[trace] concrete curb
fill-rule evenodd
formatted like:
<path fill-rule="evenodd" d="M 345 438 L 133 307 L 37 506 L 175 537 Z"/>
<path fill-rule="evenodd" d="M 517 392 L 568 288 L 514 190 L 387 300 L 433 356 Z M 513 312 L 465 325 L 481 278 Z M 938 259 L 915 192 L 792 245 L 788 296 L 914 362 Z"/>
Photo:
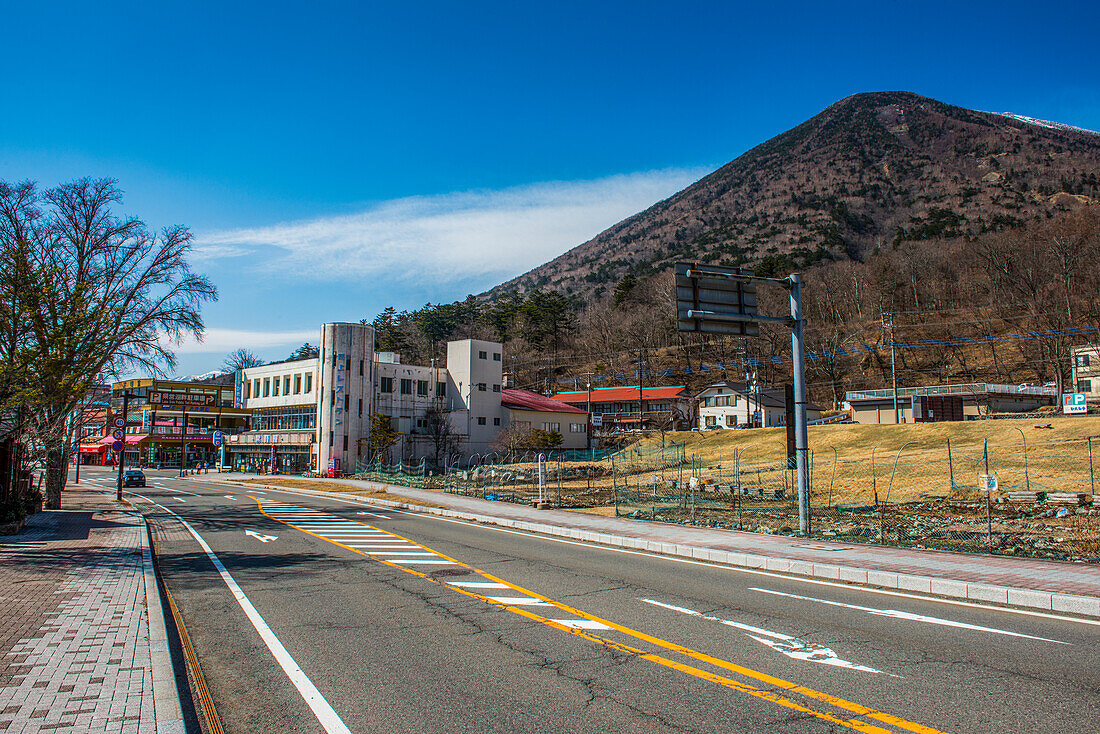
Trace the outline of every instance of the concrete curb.
<path fill-rule="evenodd" d="M 142 553 L 144 568 L 144 585 L 148 619 L 156 734 L 186 734 L 186 730 L 175 672 L 168 642 L 168 636 L 155 568 L 152 561 L 151 546 L 151 531 L 143 516 L 145 532 L 142 536 Z"/>
<path fill-rule="evenodd" d="M 896 591 L 920 593 L 983 603 L 990 603 L 1060 613 L 1100 618 L 1100 598 L 902 573 L 875 570 L 721 550 L 700 546 L 658 542 L 627 536 L 589 531 L 540 523 L 517 521 L 474 513 L 373 498 L 366 498 L 344 492 L 328 492 L 273 485 L 244 484 L 224 479 L 221 483 L 302 493 L 364 504 L 378 505 L 467 520 L 553 536 L 666 555 L 725 564 L 731 566 L 876 587 Z M 403 487 L 374 482 L 362 482 L 381 490 L 399 493 Z"/>

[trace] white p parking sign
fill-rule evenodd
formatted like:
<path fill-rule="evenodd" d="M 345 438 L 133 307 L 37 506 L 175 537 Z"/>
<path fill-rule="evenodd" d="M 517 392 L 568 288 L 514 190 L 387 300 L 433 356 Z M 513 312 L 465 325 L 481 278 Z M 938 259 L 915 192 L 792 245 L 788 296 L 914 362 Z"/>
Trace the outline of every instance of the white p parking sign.
<path fill-rule="evenodd" d="M 1062 395 L 1063 405 L 1063 414 L 1083 414 L 1087 413 L 1086 393 L 1068 393 Z"/>

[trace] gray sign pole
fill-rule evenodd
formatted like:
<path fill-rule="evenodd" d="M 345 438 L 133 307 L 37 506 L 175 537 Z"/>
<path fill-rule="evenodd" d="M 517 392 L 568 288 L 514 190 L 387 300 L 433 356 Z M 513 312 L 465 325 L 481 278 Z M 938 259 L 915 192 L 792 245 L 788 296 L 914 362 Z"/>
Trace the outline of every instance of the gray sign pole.
<path fill-rule="evenodd" d="M 801 277 L 799 273 L 789 275 L 792 340 L 793 382 L 795 405 L 795 448 L 800 534 L 808 537 L 810 533 L 810 487 L 807 422 L 806 415 L 806 391 L 804 369 L 803 321 L 801 299 Z"/>

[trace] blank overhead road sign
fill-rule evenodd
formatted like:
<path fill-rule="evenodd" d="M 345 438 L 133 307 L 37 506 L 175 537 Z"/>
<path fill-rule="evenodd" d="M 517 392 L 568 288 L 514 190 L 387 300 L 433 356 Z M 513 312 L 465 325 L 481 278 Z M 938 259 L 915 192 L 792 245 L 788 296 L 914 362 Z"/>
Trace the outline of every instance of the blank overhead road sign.
<path fill-rule="evenodd" d="M 701 265 L 693 263 L 676 263 L 675 268 L 678 330 L 684 332 L 718 333 L 748 335 L 758 335 L 758 321 L 770 321 L 778 319 L 758 316 L 756 286 L 748 274 L 737 268 Z"/>

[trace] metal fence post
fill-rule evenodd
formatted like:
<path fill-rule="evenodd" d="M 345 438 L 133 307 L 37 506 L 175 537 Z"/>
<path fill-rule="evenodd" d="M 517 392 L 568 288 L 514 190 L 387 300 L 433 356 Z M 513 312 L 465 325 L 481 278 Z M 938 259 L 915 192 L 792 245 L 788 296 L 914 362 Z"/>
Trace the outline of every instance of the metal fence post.
<path fill-rule="evenodd" d="M 981 441 L 981 451 L 983 459 L 986 464 L 986 544 L 991 551 L 993 548 L 993 514 L 990 505 L 991 504 L 989 486 L 989 439 L 984 437 Z"/>
<path fill-rule="evenodd" d="M 949 492 L 953 492 L 955 487 L 953 472 L 953 466 L 951 446 L 950 437 L 947 440 L 947 447 L 949 471 Z"/>
<path fill-rule="evenodd" d="M 1094 502 L 1095 504 L 1095 486 L 1093 466 L 1092 438 L 1090 436 L 1088 440 L 1089 471 L 1090 477 L 1090 491 L 1093 496 Z"/>

